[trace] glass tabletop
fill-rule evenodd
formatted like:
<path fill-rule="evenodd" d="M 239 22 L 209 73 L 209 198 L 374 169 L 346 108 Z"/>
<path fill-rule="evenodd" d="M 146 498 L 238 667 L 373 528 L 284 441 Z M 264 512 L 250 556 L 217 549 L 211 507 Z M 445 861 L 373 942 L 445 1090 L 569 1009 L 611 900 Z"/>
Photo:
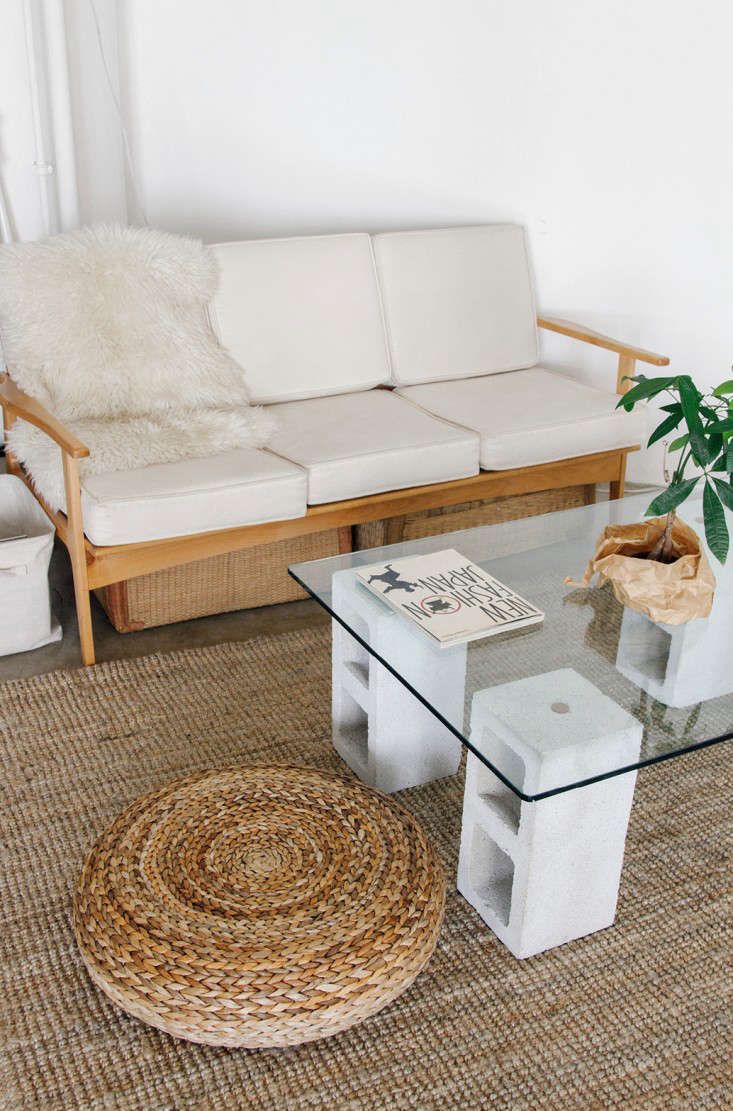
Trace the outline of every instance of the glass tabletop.
<path fill-rule="evenodd" d="M 730 739 L 733 735 L 733 656 L 729 631 L 733 596 L 733 561 L 725 568 L 710 557 L 717 584 L 711 617 L 675 628 L 656 625 L 617 602 L 610 584 L 585 588 L 564 584 L 565 577 L 580 580 L 602 529 L 610 523 L 629 523 L 642 519 L 651 496 L 637 495 L 579 508 L 415 540 L 294 565 L 289 572 L 348 634 L 355 679 L 368 685 L 375 670 L 384 669 L 496 776 L 509 795 L 532 802 Z M 544 611 L 543 623 L 444 648 L 356 581 L 355 568 L 441 551 L 453 548 Z M 702 500 L 691 500 L 683 505 L 682 517 L 702 536 Z"/>

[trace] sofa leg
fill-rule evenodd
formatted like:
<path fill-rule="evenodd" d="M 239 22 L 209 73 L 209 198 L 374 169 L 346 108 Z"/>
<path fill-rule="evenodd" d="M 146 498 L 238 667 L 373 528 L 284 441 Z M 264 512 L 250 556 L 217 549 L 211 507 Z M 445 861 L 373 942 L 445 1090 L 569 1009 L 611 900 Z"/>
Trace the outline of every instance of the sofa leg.
<path fill-rule="evenodd" d="M 75 602 L 79 632 L 82 662 L 84 666 L 90 666 L 95 664 L 95 652 L 92 627 L 91 608 L 91 594 L 88 587 L 79 581 L 77 571 L 72 557 L 72 567 L 74 579 Z M 86 569 L 84 569 L 84 579 L 86 579 Z"/>
<path fill-rule="evenodd" d="M 619 460 L 618 475 L 616 479 L 610 482 L 609 493 L 610 500 L 617 500 L 624 497 L 627 459 L 627 455 L 625 452 L 620 455 Z"/>
<path fill-rule="evenodd" d="M 63 452 L 63 463 L 67 512 L 67 529 L 66 544 L 71 559 L 77 617 L 81 649 L 82 662 L 86 667 L 95 663 L 95 656 L 91 612 L 91 597 L 88 578 L 82 516 L 78 467 L 76 460 Z"/>

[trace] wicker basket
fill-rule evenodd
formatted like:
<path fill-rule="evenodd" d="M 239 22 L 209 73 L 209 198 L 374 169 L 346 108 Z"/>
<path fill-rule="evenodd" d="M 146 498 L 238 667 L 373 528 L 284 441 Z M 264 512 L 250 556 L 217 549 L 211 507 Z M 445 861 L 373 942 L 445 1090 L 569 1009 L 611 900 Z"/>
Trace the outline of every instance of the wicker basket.
<path fill-rule="evenodd" d="M 84 963 L 97 987 L 129 1014 L 176 1037 L 205 1044 L 253 1049 L 290 1046 L 340 1033 L 381 1010 L 405 991 L 427 964 L 438 940 L 444 909 L 445 879 L 438 854 L 418 820 L 395 800 L 341 775 L 308 767 L 254 766 L 195 773 L 153 791 L 130 805 L 98 839 L 86 859 L 74 900 L 74 929 Z"/>
<path fill-rule="evenodd" d="M 595 485 L 582 485 L 533 493 L 468 502 L 457 505 L 426 510 L 390 520 L 380 520 L 357 526 L 355 530 L 354 547 L 359 550 L 465 529 L 548 513 L 592 503 L 595 499 Z"/>
<path fill-rule="evenodd" d="M 286 572 L 289 564 L 327 557 L 348 549 L 340 541 L 340 530 L 336 529 L 213 557 L 130 579 L 95 591 L 111 622 L 118 632 L 130 632 L 205 616 L 301 599 L 307 596 Z M 353 530 L 354 548 L 361 549 L 473 527 L 542 514 L 586 504 L 594 500 L 595 486 L 583 485 L 523 495 L 488 499 L 414 513 L 397 519 L 381 520 L 358 526 Z"/>
<path fill-rule="evenodd" d="M 216 556 L 137 577 L 98 589 L 95 593 L 117 632 L 130 632 L 205 616 L 301 599 L 307 595 L 287 573 L 289 564 L 336 555 L 339 551 L 339 530 L 336 529 Z"/>

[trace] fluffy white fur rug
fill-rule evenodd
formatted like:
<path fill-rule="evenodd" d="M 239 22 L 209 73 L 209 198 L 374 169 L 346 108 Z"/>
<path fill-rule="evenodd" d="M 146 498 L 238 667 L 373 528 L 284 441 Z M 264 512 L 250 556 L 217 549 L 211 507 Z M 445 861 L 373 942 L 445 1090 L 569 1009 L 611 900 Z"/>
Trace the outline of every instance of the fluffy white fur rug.
<path fill-rule="evenodd" d="M 265 445 L 274 430 L 275 422 L 267 412 L 249 406 L 244 370 L 223 349 L 210 329 L 206 309 L 219 280 L 212 252 L 195 240 L 148 229 L 94 226 L 39 242 L 0 247 L 0 332 L 4 355 L 15 381 L 68 425 L 92 449 L 90 458 L 81 462 L 82 473 L 101 473 L 214 454 L 240 447 Z M 39 490 L 55 508 L 64 504 L 59 450 L 39 430 L 19 421 L 10 435 L 10 446 L 29 471 Z"/>
<path fill-rule="evenodd" d="M 97 474 L 178 461 L 183 458 L 200 458 L 247 446 L 264 446 L 271 436 L 275 423 L 271 415 L 260 407 L 205 410 L 187 413 L 182 411 L 151 417 L 135 417 L 114 421 L 90 420 L 66 422 L 91 450 L 90 458 L 80 460 L 80 474 Z M 37 489 L 52 507 L 67 510 L 60 451 L 54 442 L 40 430 L 24 421 L 18 420 L 8 435 L 9 447 L 28 470 Z"/>

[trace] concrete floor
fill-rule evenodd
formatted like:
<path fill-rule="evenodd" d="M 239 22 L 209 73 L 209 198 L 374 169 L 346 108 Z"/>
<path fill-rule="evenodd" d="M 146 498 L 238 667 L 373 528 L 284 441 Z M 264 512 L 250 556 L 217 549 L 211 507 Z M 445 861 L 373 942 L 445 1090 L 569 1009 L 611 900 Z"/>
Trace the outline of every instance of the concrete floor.
<path fill-rule="evenodd" d="M 317 603 L 307 600 L 191 620 L 135 633 L 121 634 L 114 629 L 94 596 L 92 606 L 95 645 L 98 662 L 135 657 L 187 647 L 209 645 L 223 642 L 244 640 L 263 634 L 328 624 L 329 618 Z M 63 640 L 29 652 L 0 657 L 0 682 L 62 669 L 80 667 L 79 641 L 75 611 L 71 568 L 65 547 L 57 540 L 50 566 L 50 581 L 53 613 L 63 628 Z"/>
<path fill-rule="evenodd" d="M 315 601 L 308 600 L 208 617 L 128 634 L 118 634 L 93 596 L 92 605 L 95 645 L 98 662 L 135 657 L 189 647 L 244 640 L 260 635 L 328 624 L 329 617 Z M 29 652 L 0 657 L 0 682 L 65 669 L 81 667 L 70 563 L 65 547 L 57 541 L 50 566 L 50 581 L 54 616 L 62 623 L 63 637 L 61 641 Z M 599 488 L 598 493 L 599 500 L 608 494 Z M 0 459 L 0 471 L 4 470 L 4 460 Z M 634 487 L 633 492 L 638 492 L 645 487 Z"/>

